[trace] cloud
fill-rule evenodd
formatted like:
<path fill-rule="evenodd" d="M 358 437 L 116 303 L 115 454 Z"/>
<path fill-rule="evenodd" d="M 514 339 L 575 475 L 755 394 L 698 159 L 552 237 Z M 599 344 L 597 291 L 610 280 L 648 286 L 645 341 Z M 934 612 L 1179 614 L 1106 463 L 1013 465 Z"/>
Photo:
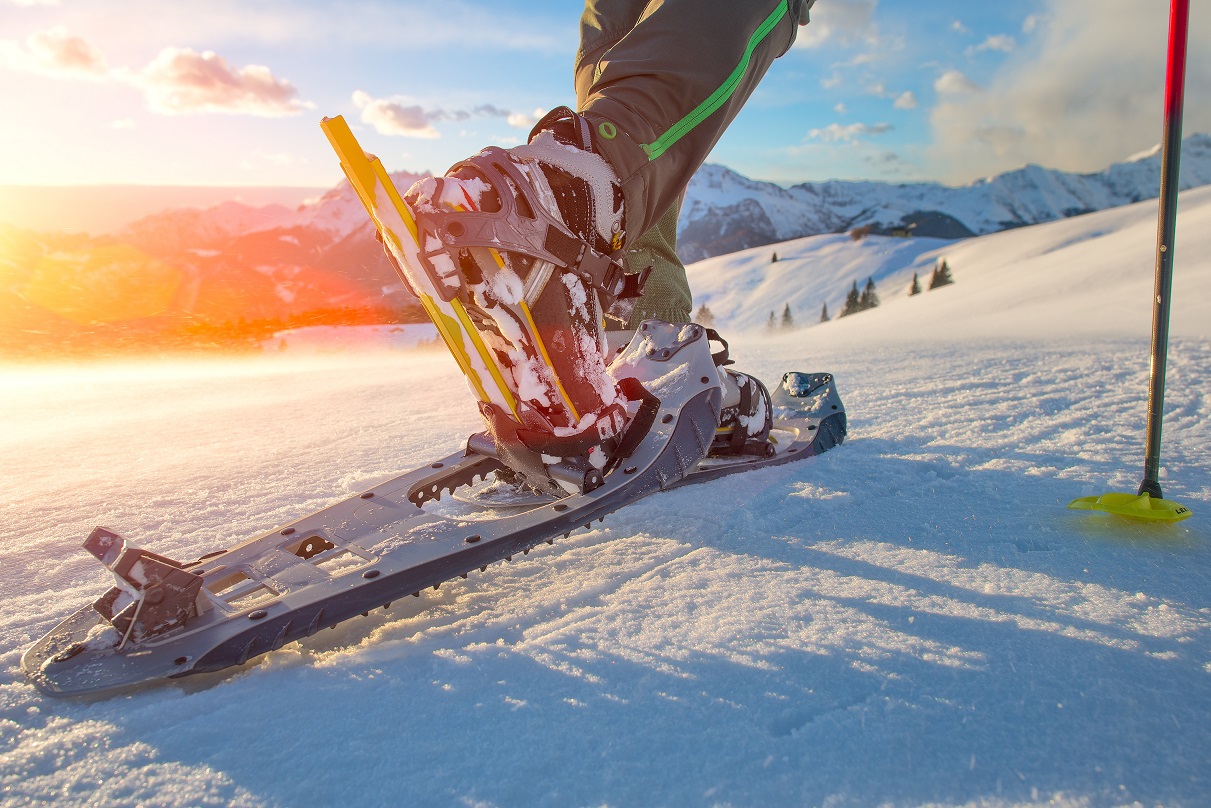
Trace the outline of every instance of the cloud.
<path fill-rule="evenodd" d="M 795 46 L 809 48 L 817 47 L 826 43 L 848 45 L 858 42 L 875 43 L 878 38 L 878 30 L 874 20 L 878 0 L 829 0 L 829 2 L 815 4 L 811 12 L 811 21 L 809 25 L 800 29 L 796 38 Z"/>
<path fill-rule="evenodd" d="M 54 77 L 91 79 L 99 81 L 108 79 L 110 71 L 102 54 L 91 44 L 80 37 L 71 35 L 65 28 L 59 26 L 46 31 L 33 33 L 27 37 L 23 47 L 11 41 L 0 42 L 0 59 L 12 69 Z"/>
<path fill-rule="evenodd" d="M 1002 34 L 1000 35 L 990 35 L 980 44 L 967 49 L 966 54 L 969 56 L 982 52 L 991 51 L 996 51 L 1004 53 L 1011 53 L 1016 49 L 1017 41 L 1011 36 Z"/>
<path fill-rule="evenodd" d="M 874 169 L 880 176 L 913 176 L 918 169 L 914 164 L 897 153 L 891 150 L 862 155 L 862 162 Z"/>
<path fill-rule="evenodd" d="M 364 91 L 358 90 L 353 93 L 353 102 L 361 111 L 361 120 L 383 135 L 436 139 L 442 136 L 433 124 L 444 122 L 461 122 L 476 117 L 503 118 L 507 124 L 515 128 L 529 130 L 545 111 L 537 110 L 532 114 L 518 113 L 489 104 L 479 105 L 469 110 L 436 108 L 426 109 L 404 97 L 374 98 Z"/>
<path fill-rule="evenodd" d="M 982 88 L 958 70 L 949 70 L 942 74 L 934 83 L 934 90 L 940 95 L 950 95 L 973 94 L 982 92 Z"/>
<path fill-rule="evenodd" d="M 440 133 L 432 126 L 430 116 L 420 106 L 407 104 L 403 98 L 375 99 L 363 91 L 359 90 L 353 93 L 353 102 L 361 111 L 361 120 L 370 125 L 381 134 L 430 139 L 440 138 Z"/>
<path fill-rule="evenodd" d="M 833 123 L 826 127 L 809 130 L 809 138 L 828 143 L 844 142 L 851 143 L 858 141 L 862 136 L 883 134 L 893 130 L 893 126 L 887 123 L 882 123 L 871 125 L 861 123 L 845 124 Z"/>
<path fill-rule="evenodd" d="M 297 114 L 311 105 L 299 100 L 294 86 L 287 81 L 274 77 L 268 67 L 256 65 L 235 69 L 222 57 L 211 51 L 195 52 L 189 48 L 164 48 L 152 62 L 131 78 L 131 83 L 143 89 L 150 109 L 163 114 L 210 112 L 245 114 L 263 117 L 279 117 Z"/>
<path fill-rule="evenodd" d="M 966 35 L 971 33 L 970 29 L 960 20 L 954 20 L 951 25 L 951 30 L 960 34 Z"/>
<path fill-rule="evenodd" d="M 293 84 L 274 76 L 269 68 L 257 64 L 235 69 L 222 57 L 211 51 L 199 53 L 187 48 L 166 47 L 148 65 L 138 70 L 122 67 L 110 67 L 99 49 L 83 38 L 70 34 L 63 26 L 29 35 L 23 46 L 10 41 L 0 41 L 0 60 L 12 69 L 65 79 L 82 79 L 128 85 L 142 92 L 150 110 L 167 115 L 204 112 L 236 113 L 267 117 L 277 117 L 297 114 L 313 105 L 300 100 Z"/>
<path fill-rule="evenodd" d="M 909 110 L 918 107 L 918 100 L 914 92 L 910 90 L 897 93 L 889 90 L 882 82 L 876 82 L 866 86 L 866 92 L 879 98 L 894 99 L 893 105 L 895 109 Z"/>
<path fill-rule="evenodd" d="M 995 70 L 982 92 L 956 70 L 942 75 L 935 85 L 939 97 L 931 115 L 935 147 L 932 160 L 956 182 L 1032 163 L 1073 171 L 1093 171 L 1153 145 L 1160 141 L 1168 16 L 1134 0 L 1044 0 L 1030 40 Z M 1211 129 L 1211 26 L 1191 26 L 1187 72 L 1184 130 L 1190 133 Z"/>

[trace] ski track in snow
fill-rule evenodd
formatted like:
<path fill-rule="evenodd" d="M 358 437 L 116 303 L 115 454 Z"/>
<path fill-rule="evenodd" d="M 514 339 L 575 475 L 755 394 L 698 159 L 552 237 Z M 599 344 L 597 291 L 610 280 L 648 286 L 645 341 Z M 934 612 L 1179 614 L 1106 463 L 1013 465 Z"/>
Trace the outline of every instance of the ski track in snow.
<path fill-rule="evenodd" d="M 739 346 L 741 366 L 771 380 L 784 368 L 834 371 L 851 415 L 850 441 L 818 459 L 652 496 L 569 538 L 275 652 L 243 668 L 91 702 L 44 699 L 19 674 L 19 655 L 33 640 L 106 588 L 105 573 L 78 545 L 94 524 L 104 524 L 157 551 L 185 559 L 248 537 L 455 449 L 478 419 L 448 358 L 422 354 L 97 369 L 4 375 L 5 416 L 24 426 L 0 438 L 5 536 L 0 545 L 0 800 L 3 804 L 280 805 L 542 805 L 1199 804 L 1208 797 L 1211 596 L 1205 515 L 1211 495 L 1206 389 L 1211 380 L 1211 340 L 1179 339 L 1172 346 L 1164 457 L 1166 494 L 1193 507 L 1196 517 L 1173 527 L 1141 526 L 1064 510 L 1069 498 L 1138 485 L 1148 344 L 1136 339 L 830 349 L 828 362 L 805 361 L 811 331 Z"/>

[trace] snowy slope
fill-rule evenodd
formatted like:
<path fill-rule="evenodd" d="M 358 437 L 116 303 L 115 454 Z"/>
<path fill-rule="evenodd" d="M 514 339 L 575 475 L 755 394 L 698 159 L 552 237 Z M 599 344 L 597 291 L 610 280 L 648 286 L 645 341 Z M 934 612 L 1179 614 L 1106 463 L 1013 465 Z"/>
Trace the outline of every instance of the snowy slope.
<path fill-rule="evenodd" d="M 289 351 L 249 361 L 8 369 L 0 374 L 3 535 L 0 539 L 0 805 L 578 805 L 1204 805 L 1211 790 L 1211 589 L 1211 468 L 1209 303 L 1208 191 L 1184 194 L 1164 454 L 1164 491 L 1196 512 L 1180 525 L 1152 528 L 1064 510 L 1068 499 L 1138 484 L 1147 368 L 1148 257 L 1154 238 L 1131 209 L 949 245 L 956 285 L 819 327 L 731 341 L 742 367 L 771 379 L 784 368 L 833 370 L 852 417 L 847 444 L 813 460 L 653 496 L 564 541 L 280 650 L 242 669 L 88 703 L 46 700 L 21 679 L 17 659 L 28 644 L 107 586 L 101 568 L 77 546 L 93 524 L 105 524 L 172 556 L 189 558 L 291 519 L 456 449 L 479 421 L 451 360 L 439 352 L 350 353 L 299 359 Z M 851 261 L 860 275 L 882 266 L 888 286 L 926 253 L 884 257 L 870 246 L 824 240 L 817 252 Z M 695 281 L 747 276 L 743 258 L 695 269 Z"/>
<path fill-rule="evenodd" d="M 688 266 L 695 307 L 706 304 L 724 330 L 764 330 L 770 312 L 780 315 L 788 303 L 799 326 L 816 325 L 824 303 L 834 318 L 840 311 L 853 281 L 861 288 L 872 277 L 882 301 L 877 324 L 869 312 L 834 323 L 847 337 L 872 327 L 876 340 L 889 328 L 941 336 L 976 330 L 983 334 L 1012 335 L 1074 330 L 1083 333 L 1149 334 L 1158 204 L 1153 200 L 1067 219 L 960 241 L 869 236 L 857 242 L 844 235 L 815 236 L 705 260 Z M 1211 253 L 1211 187 L 1183 192 L 1180 196 L 1173 332 L 1201 336 L 1211 333 L 1206 315 L 1211 293 L 1211 276 L 1197 271 L 1198 261 Z M 957 284 L 910 298 L 906 296 L 915 272 L 925 290 L 934 264 L 944 257 Z M 770 263 L 775 251 L 780 261 Z"/>

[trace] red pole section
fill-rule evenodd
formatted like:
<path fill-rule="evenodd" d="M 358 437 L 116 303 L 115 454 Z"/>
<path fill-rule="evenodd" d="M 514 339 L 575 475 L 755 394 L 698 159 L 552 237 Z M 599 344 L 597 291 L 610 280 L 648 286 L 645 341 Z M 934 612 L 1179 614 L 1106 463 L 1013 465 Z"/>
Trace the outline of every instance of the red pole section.
<path fill-rule="evenodd" d="M 1167 357 L 1177 205 L 1188 30 L 1189 0 L 1172 0 L 1169 34 L 1161 181 L 1153 310 L 1153 326 L 1144 477 L 1139 489 L 1139 494 L 1148 493 L 1154 498 L 1163 498 L 1158 479 Z"/>

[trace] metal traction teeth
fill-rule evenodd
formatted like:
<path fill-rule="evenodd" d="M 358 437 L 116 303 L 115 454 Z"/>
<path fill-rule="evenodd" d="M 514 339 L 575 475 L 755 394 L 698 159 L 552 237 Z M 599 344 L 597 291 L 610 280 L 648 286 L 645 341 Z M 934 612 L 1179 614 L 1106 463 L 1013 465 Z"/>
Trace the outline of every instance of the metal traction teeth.
<path fill-rule="evenodd" d="M 271 644 L 271 650 L 275 650 L 281 647 L 285 644 L 287 635 L 292 625 L 292 621 L 288 621 L 279 631 L 277 635 Z"/>

